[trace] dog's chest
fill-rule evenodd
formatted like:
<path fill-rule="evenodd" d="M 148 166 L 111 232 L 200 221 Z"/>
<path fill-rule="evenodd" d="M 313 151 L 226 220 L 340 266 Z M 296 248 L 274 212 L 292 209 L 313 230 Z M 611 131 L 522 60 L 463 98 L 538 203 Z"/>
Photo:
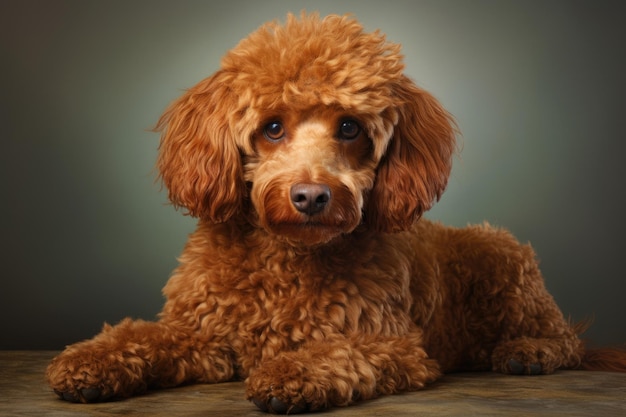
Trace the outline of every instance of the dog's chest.
<path fill-rule="evenodd" d="M 247 345 L 270 350 L 293 347 L 310 340 L 322 340 L 337 334 L 348 336 L 354 334 L 394 334 L 405 332 L 409 326 L 408 311 L 410 302 L 403 296 L 407 294 L 408 278 L 406 270 L 383 271 L 359 260 L 314 256 L 287 259 L 279 257 L 267 258 L 264 263 L 247 269 L 244 263 L 229 293 L 217 298 L 218 311 L 229 312 L 228 316 L 217 313 L 237 330 L 229 336 L 244 340 Z"/>

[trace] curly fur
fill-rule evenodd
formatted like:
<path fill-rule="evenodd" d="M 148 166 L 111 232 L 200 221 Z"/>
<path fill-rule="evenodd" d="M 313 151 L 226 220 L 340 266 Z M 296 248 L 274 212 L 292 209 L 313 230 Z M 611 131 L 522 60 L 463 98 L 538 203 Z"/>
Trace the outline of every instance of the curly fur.
<path fill-rule="evenodd" d="M 197 230 L 191 235 L 175 271 L 165 287 L 166 303 L 157 322 L 125 320 L 115 326 L 106 326 L 97 337 L 70 346 L 50 363 L 46 377 L 55 391 L 67 400 L 88 402 L 133 395 L 152 387 L 246 379 L 246 397 L 266 411 L 292 412 L 348 405 L 355 401 L 424 387 L 445 372 L 461 370 L 491 370 L 507 373 L 549 373 L 561 368 L 626 370 L 626 355 L 621 351 L 587 351 L 546 290 L 531 247 L 517 242 L 507 231 L 486 225 L 455 229 L 419 218 L 440 196 L 445 188 L 456 146 L 454 120 L 434 98 L 404 75 L 400 46 L 387 42 L 381 33 L 365 33 L 359 23 L 350 17 L 304 15 L 299 19 L 290 15 L 285 24 L 267 23 L 224 56 L 220 70 L 192 88 L 170 106 L 157 125 L 162 134 L 157 167 L 173 204 L 199 219 Z M 295 184 L 326 189 L 326 198 L 316 212 L 300 211 L 292 194 Z M 339 130 L 345 120 L 358 124 L 357 136 L 345 138 Z M 263 128 L 276 121 L 285 133 L 272 139 Z"/>

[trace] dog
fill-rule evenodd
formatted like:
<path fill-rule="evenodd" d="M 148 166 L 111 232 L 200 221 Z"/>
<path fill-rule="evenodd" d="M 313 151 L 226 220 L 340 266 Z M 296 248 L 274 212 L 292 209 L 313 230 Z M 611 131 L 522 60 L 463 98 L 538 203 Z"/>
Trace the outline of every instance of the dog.
<path fill-rule="evenodd" d="M 457 128 L 453 118 L 434 97 L 405 76 L 400 47 L 378 32 L 367 33 L 354 17 L 289 14 L 285 23 L 266 23 L 225 55 L 218 71 L 188 90 L 166 110 L 155 129 L 162 132 L 157 165 L 172 204 L 198 219 L 197 230 L 190 236 L 177 267 L 164 289 L 166 302 L 157 322 L 125 319 L 115 326 L 106 325 L 95 338 L 68 346 L 47 368 L 47 382 L 63 400 L 93 402 L 136 395 L 154 387 L 171 387 L 183 384 L 245 380 L 246 398 L 265 411 L 284 414 L 313 411 L 421 388 L 451 371 L 490 370 L 507 374 L 549 374 L 558 369 L 589 369 L 626 371 L 626 353 L 616 350 L 587 350 L 578 335 L 583 328 L 567 321 L 546 289 L 531 246 L 519 243 L 508 231 L 485 224 L 456 229 L 421 218 L 444 192 L 457 146 Z"/>

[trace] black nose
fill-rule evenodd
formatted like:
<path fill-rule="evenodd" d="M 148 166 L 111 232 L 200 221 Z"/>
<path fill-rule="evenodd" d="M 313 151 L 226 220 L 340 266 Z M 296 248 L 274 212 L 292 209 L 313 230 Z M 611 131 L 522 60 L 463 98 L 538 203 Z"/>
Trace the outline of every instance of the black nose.
<path fill-rule="evenodd" d="M 313 215 L 322 211 L 330 201 L 331 195 L 330 189 L 327 185 L 321 184 L 312 184 L 300 183 L 292 186 L 290 192 L 291 201 L 294 206 L 299 212 L 309 215 Z"/>

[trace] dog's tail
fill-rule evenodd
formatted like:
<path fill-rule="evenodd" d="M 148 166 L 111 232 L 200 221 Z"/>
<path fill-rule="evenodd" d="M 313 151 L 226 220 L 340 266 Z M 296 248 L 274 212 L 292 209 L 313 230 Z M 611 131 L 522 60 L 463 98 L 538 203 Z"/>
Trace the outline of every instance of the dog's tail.
<path fill-rule="evenodd" d="M 626 372 L 626 349 L 617 347 L 599 348 L 585 348 L 584 344 L 580 347 L 584 350 L 581 356 L 581 361 L 577 368 L 582 370 L 597 371 L 620 372 Z M 594 319 L 588 319 L 572 325 L 573 329 L 579 336 L 589 328 Z"/>
<path fill-rule="evenodd" d="M 626 372 L 626 350 L 618 348 L 600 348 L 596 349 L 589 349 L 585 350 L 579 369 L 595 371 Z"/>

